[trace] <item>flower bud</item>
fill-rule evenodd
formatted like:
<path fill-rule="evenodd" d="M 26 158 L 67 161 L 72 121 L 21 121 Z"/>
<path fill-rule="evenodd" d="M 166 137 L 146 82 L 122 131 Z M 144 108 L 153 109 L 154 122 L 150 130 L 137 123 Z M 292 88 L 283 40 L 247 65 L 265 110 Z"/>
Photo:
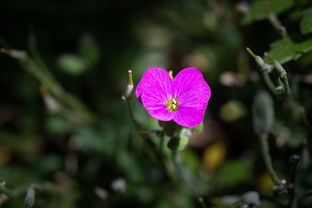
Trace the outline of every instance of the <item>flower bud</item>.
<path fill-rule="evenodd" d="M 271 72 L 273 70 L 273 66 L 269 64 L 266 64 L 263 59 L 259 56 L 255 55 L 249 48 L 246 48 L 247 52 L 253 57 L 260 68 L 265 72 Z"/>
<path fill-rule="evenodd" d="M 132 70 L 128 70 L 128 77 L 129 81 L 126 89 L 124 94 L 122 98 L 125 100 L 126 99 L 127 99 L 131 98 L 131 94 L 133 90 L 134 87 L 133 82 L 132 74 Z"/>
<path fill-rule="evenodd" d="M 285 77 L 287 75 L 286 71 L 282 66 L 280 63 L 275 60 L 273 60 L 273 64 L 274 66 L 277 70 L 278 71 L 281 78 Z"/>

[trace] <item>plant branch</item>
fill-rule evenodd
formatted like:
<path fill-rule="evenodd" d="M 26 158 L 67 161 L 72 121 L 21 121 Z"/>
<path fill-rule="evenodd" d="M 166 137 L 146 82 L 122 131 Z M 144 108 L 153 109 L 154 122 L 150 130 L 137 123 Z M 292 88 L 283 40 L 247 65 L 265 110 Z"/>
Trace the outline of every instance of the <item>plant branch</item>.
<path fill-rule="evenodd" d="M 267 170 L 273 182 L 277 185 L 281 185 L 283 184 L 281 180 L 282 179 L 279 179 L 273 167 L 271 158 L 269 150 L 268 139 L 268 134 L 263 134 L 259 136 L 259 138 L 261 143 L 262 153 L 265 163 Z"/>
<path fill-rule="evenodd" d="M 289 202 L 288 207 L 291 208 L 297 208 L 296 202 L 295 189 L 296 169 L 300 159 L 301 158 L 297 155 L 292 155 L 289 160 L 290 166 L 290 175 L 288 189 L 289 198 Z"/>
<path fill-rule="evenodd" d="M 13 50 L 1 49 L 1 52 L 9 55 L 14 58 L 18 60 L 22 68 L 29 73 L 46 88 L 51 93 L 55 96 L 66 105 L 74 110 L 82 120 L 93 123 L 97 121 L 96 116 L 79 100 L 71 94 L 65 91 L 59 83 L 55 79 L 53 76 L 40 60 L 38 64 L 39 56 L 37 53 L 36 55 L 38 58 L 34 59 L 28 56 L 26 52 L 22 51 Z"/>
<path fill-rule="evenodd" d="M 288 37 L 286 29 L 281 23 L 278 19 L 276 15 L 272 12 L 269 12 L 268 15 L 268 19 L 269 21 L 280 35 L 284 38 Z"/>

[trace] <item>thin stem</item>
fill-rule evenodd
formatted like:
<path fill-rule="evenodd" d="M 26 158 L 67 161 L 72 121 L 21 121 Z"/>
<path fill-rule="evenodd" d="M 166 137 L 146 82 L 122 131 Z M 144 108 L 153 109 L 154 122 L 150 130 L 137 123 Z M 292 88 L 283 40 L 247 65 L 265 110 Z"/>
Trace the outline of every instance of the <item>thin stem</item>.
<path fill-rule="evenodd" d="M 131 107 L 131 100 L 132 96 L 131 94 L 134 86 L 133 83 L 133 79 L 132 70 L 128 70 L 128 83 L 127 87 L 125 91 L 125 93 L 122 97 L 122 99 L 126 102 L 127 108 L 130 118 L 131 121 L 133 126 L 139 135 L 141 130 L 140 127 L 135 119 L 135 117 L 133 111 Z"/>
<path fill-rule="evenodd" d="M 292 155 L 290 158 L 290 171 L 289 186 L 288 190 L 289 196 L 289 202 L 288 207 L 291 208 L 297 208 L 296 202 L 295 189 L 296 170 L 296 169 L 300 159 L 298 155 Z"/>
<path fill-rule="evenodd" d="M 179 156 L 178 152 L 174 152 L 176 153 L 173 153 L 171 160 L 176 171 L 176 175 L 178 175 L 178 181 L 179 183 L 183 182 L 188 189 L 189 190 L 190 190 L 192 194 L 196 196 L 201 195 L 208 192 L 207 191 L 207 190 L 205 186 L 204 187 L 200 180 L 197 180 L 197 178 L 193 176 L 189 170 L 185 168 L 185 167 L 182 162 L 180 157 Z"/>
<path fill-rule="evenodd" d="M 160 145 L 159 145 L 161 153 L 163 151 L 165 143 L 165 139 L 163 136 L 160 140 Z"/>
<path fill-rule="evenodd" d="M 63 89 L 58 82 L 57 82 L 49 76 L 46 76 L 46 73 L 42 70 L 40 65 L 35 61 L 30 58 L 25 59 L 27 60 L 21 60 L 21 65 L 25 70 L 29 72 L 41 83 L 53 94 L 56 96 L 67 105 L 73 109 L 79 114 L 82 119 L 90 122 L 94 122 L 96 119 L 94 115 L 90 112 L 88 108 L 75 97 Z"/>
<path fill-rule="evenodd" d="M 139 130 L 138 133 L 141 134 L 153 134 L 158 135 L 162 132 L 159 130 Z"/>
<path fill-rule="evenodd" d="M 139 131 L 141 131 L 139 126 L 136 120 L 135 119 L 133 111 L 131 107 L 131 101 L 128 97 L 128 99 L 125 99 L 127 107 L 128 113 L 130 117 L 131 122 L 133 126 L 136 131 L 136 132 L 140 134 L 141 132 Z"/>
<path fill-rule="evenodd" d="M 142 149 L 142 145 L 146 146 L 146 139 L 142 139 L 146 137 L 147 136 L 142 134 L 144 133 L 141 133 L 141 129 L 138 123 L 135 119 L 133 111 L 131 105 L 131 97 L 125 98 L 127 97 L 123 97 L 126 103 L 127 109 L 130 119 L 131 122 L 135 132 L 135 136 L 134 134 L 131 141 L 133 148 L 137 151 L 141 151 Z"/>
<path fill-rule="evenodd" d="M 287 76 L 284 76 L 281 78 L 284 85 L 286 94 L 289 95 L 291 91 L 289 85 L 289 84 Z"/>
<path fill-rule="evenodd" d="M 275 84 L 274 84 L 269 75 L 270 74 L 266 72 L 262 72 L 263 78 L 267 86 L 270 90 L 270 91 L 276 95 L 279 95 L 280 93 L 281 92 L 277 91 Z"/>
<path fill-rule="evenodd" d="M 26 55 L 21 57 L 13 56 L 12 54 L 14 50 L 1 49 L 1 52 L 5 53 L 13 57 L 18 59 L 20 64 L 23 69 L 29 73 L 51 92 L 51 93 L 57 97 L 69 107 L 71 107 L 79 116 L 83 120 L 89 122 L 93 122 L 97 121 L 96 116 L 81 102 L 75 97 L 69 93 L 64 90 L 61 86 L 54 78 L 47 68 L 45 67 L 43 63 L 38 57 L 34 59 Z"/>
<path fill-rule="evenodd" d="M 282 183 L 282 182 L 278 177 L 273 167 L 271 158 L 269 150 L 268 140 L 268 136 L 267 134 L 263 134 L 259 137 L 261 144 L 262 150 L 262 154 L 264 159 L 267 170 L 273 182 L 277 185 L 281 185 Z"/>
<path fill-rule="evenodd" d="M 13 198 L 15 196 L 13 192 L 9 190 L 3 185 L 0 186 L 0 191 L 6 194 L 9 198 Z"/>
<path fill-rule="evenodd" d="M 49 76 L 50 79 L 56 82 L 55 78 L 54 77 L 44 62 L 39 54 L 36 42 L 36 40 L 35 36 L 32 32 L 29 39 L 29 49 L 32 56 L 35 62 L 37 62 L 41 69 L 43 73 L 47 76 Z"/>
<path fill-rule="evenodd" d="M 286 38 L 287 37 L 287 33 L 286 29 L 281 23 L 273 12 L 269 12 L 268 17 L 268 19 L 273 26 L 280 35 L 284 38 Z"/>

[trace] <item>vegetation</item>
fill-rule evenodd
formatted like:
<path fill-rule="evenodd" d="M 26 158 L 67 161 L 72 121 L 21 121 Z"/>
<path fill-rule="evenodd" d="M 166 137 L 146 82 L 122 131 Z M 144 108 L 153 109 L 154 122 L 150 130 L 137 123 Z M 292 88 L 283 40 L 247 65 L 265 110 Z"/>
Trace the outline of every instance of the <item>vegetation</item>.
<path fill-rule="evenodd" d="M 214 0 L 146 1 L 86 0 L 66 1 L 40 0 L 24 1 L 13 0 L 1 2 L 2 31 L 0 35 L 0 88 L 1 92 L 0 109 L 0 206 L 13 208 L 24 207 L 105 207 L 202 208 L 249 207 L 274 208 L 278 207 L 299 208 L 312 207 L 312 171 L 310 155 L 312 148 L 312 87 L 312 2 L 308 0 L 254 0 L 246 1 Z M 211 90 L 211 95 L 203 123 L 194 128 L 186 128 L 171 122 L 160 122 L 148 114 L 134 95 L 134 91 L 144 72 L 150 67 L 160 67 L 171 71 L 174 76 L 184 68 L 189 66 L 200 69 Z"/>

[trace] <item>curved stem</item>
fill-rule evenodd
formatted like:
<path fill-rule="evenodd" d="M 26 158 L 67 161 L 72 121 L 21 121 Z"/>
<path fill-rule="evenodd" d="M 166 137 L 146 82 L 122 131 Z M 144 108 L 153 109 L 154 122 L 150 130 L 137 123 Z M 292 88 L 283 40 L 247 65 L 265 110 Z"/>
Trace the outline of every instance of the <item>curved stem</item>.
<path fill-rule="evenodd" d="M 284 85 L 286 94 L 289 95 L 291 92 L 288 80 L 287 76 L 285 76 L 281 78 Z"/>
<path fill-rule="evenodd" d="M 14 50 L 1 49 L 1 52 L 5 53 L 18 60 L 22 68 L 33 76 L 39 82 L 46 87 L 49 92 L 50 92 L 62 101 L 69 107 L 73 109 L 79 116 L 83 120 L 89 122 L 93 122 L 97 121 L 96 116 L 79 100 L 71 94 L 65 91 L 59 83 L 55 79 L 48 69 L 45 66 L 37 54 L 38 57 L 34 59 L 30 57 L 25 53 L 25 56 L 14 56 L 13 53 Z"/>
<path fill-rule="evenodd" d="M 276 88 L 275 84 L 274 84 L 269 75 L 270 74 L 266 72 L 262 72 L 263 78 L 267 86 L 270 90 L 270 91 L 276 95 L 279 95 L 280 94 Z"/>
<path fill-rule="evenodd" d="M 268 136 L 267 134 L 263 134 L 259 136 L 261 144 L 262 149 L 262 153 L 265 163 L 267 170 L 273 182 L 277 185 L 281 185 L 282 183 L 282 182 L 278 177 L 273 167 L 271 158 L 269 150 L 268 140 Z"/>

